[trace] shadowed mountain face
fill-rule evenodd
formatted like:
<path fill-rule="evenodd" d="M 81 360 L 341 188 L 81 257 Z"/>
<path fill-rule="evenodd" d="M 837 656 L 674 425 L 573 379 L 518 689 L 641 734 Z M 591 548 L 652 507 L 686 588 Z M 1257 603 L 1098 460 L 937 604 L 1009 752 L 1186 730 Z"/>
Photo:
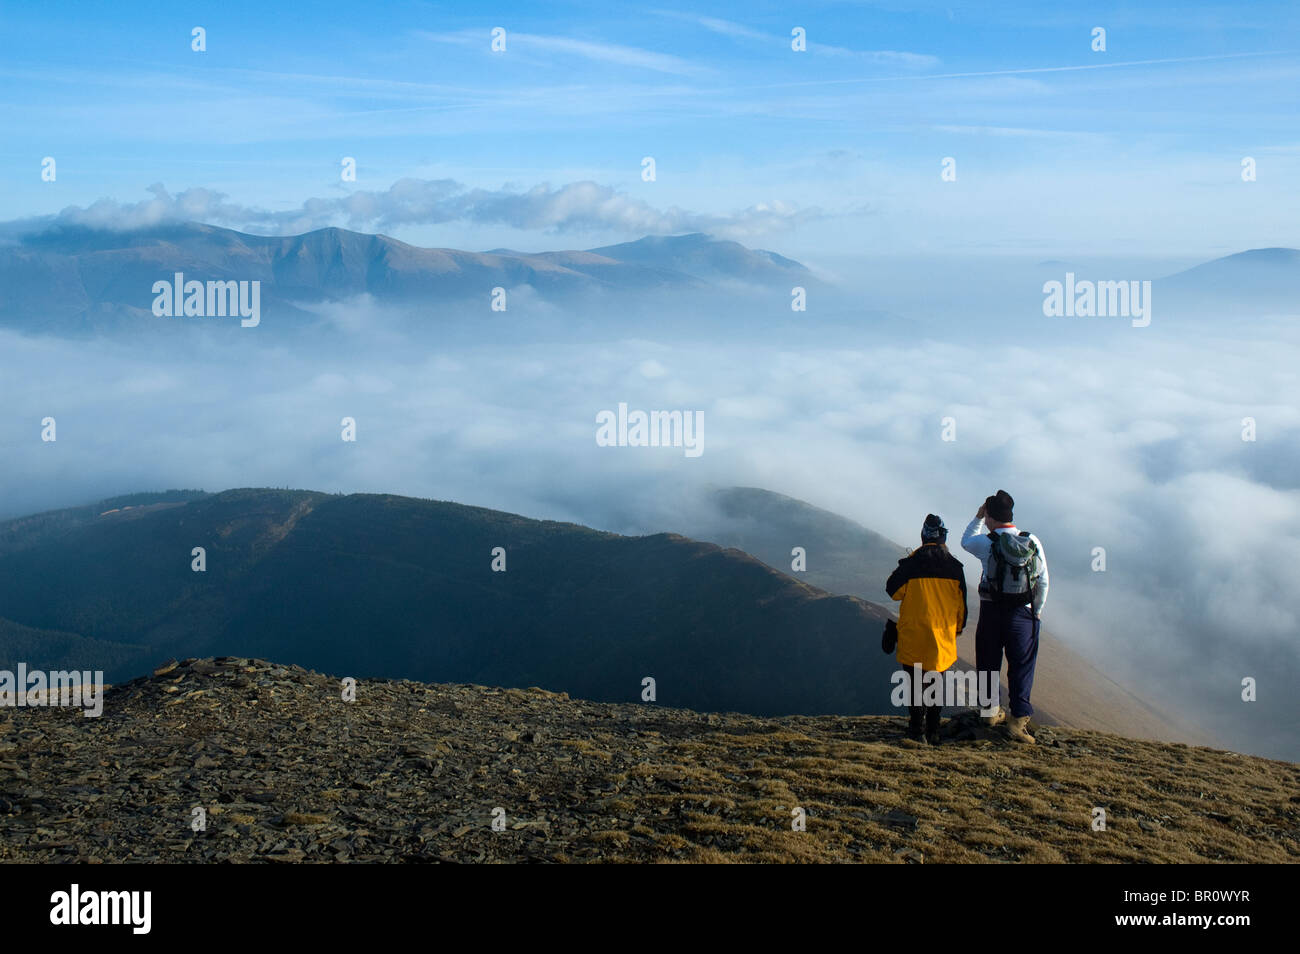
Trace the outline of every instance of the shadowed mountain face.
<path fill-rule="evenodd" d="M 600 701 L 639 700 L 644 676 L 656 679 L 659 704 L 766 714 L 887 711 L 888 677 L 867 676 L 887 661 L 878 646 L 884 610 L 853 597 L 833 596 L 776 572 L 746 554 L 668 534 L 632 538 L 455 504 L 387 496 L 333 496 L 308 492 L 239 490 L 188 500 L 134 501 L 134 506 L 62 511 L 0 525 L 0 594 L 8 629 L 24 639 L 4 644 L 0 667 L 88 668 L 83 640 L 91 640 L 112 681 L 138 674 L 165 658 L 217 654 L 273 655 L 340 676 L 410 678 L 552 689 Z M 206 549 L 206 573 L 191 569 L 194 547 Z M 506 572 L 491 570 L 495 547 L 505 549 Z M 53 633 L 45 644 L 33 630 Z"/>
<path fill-rule="evenodd" d="M 369 295 L 379 303 L 426 306 L 472 300 L 487 303 L 494 287 L 514 291 L 526 286 L 547 302 L 571 302 L 595 295 L 701 293 L 713 282 L 742 282 L 755 287 L 778 285 L 811 281 L 811 274 L 796 261 L 699 234 L 654 238 L 596 250 L 529 254 L 507 250 L 488 252 L 419 248 L 388 237 L 327 228 L 296 236 L 261 236 L 189 222 L 124 233 L 65 227 L 27 237 L 19 244 L 0 248 L 0 323 L 38 331 L 80 330 L 113 327 L 130 320 L 153 319 L 154 284 L 182 272 L 185 281 L 259 281 L 262 309 L 306 321 L 307 315 L 297 307 Z"/>
<path fill-rule="evenodd" d="M 707 496 L 702 520 L 679 529 L 690 536 L 743 550 L 786 574 L 792 572 L 793 548 L 802 546 L 806 556 L 805 579 L 830 592 L 850 594 L 876 602 L 889 602 L 884 583 L 908 549 L 844 517 L 790 497 L 755 487 L 714 488 Z"/>

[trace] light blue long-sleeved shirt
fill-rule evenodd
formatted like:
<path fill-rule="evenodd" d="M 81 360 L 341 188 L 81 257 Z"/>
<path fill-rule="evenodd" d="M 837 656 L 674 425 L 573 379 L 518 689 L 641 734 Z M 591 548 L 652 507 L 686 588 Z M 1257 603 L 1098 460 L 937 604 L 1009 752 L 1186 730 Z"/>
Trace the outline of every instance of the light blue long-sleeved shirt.
<path fill-rule="evenodd" d="M 962 536 L 961 544 L 963 549 L 975 556 L 981 561 L 981 584 L 980 589 L 981 599 L 987 598 L 984 594 L 988 575 L 992 544 L 992 540 L 987 535 L 984 518 L 976 517 L 968 525 Z M 1041 542 L 1035 535 L 1030 534 L 1030 538 L 1038 548 L 1041 572 L 1033 592 L 1032 607 L 1035 617 L 1040 617 L 1047 597 L 1049 583 L 1047 562 Z M 1018 534 L 1020 531 L 1014 525 L 998 528 L 998 532 Z"/>

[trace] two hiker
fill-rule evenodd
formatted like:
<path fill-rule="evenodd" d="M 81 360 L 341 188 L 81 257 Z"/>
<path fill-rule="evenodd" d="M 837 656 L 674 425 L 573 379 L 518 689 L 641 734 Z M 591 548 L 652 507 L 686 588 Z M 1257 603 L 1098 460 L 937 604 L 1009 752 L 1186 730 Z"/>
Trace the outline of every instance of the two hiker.
<path fill-rule="evenodd" d="M 980 609 L 976 632 L 976 665 L 979 686 L 997 690 L 1004 654 L 1008 662 L 1009 714 L 995 699 L 981 699 L 983 720 L 988 727 L 1005 723 L 1012 740 L 1034 743 L 1027 726 L 1033 711 L 1030 699 L 1038 648 L 1041 615 L 1048 591 L 1048 572 L 1042 545 L 1035 535 L 1019 530 L 1013 523 L 1014 499 L 1002 489 L 985 500 L 963 534 L 961 547 L 981 560 Z M 938 516 L 930 514 L 922 527 L 922 546 L 901 560 L 885 586 L 890 596 L 901 603 L 897 628 L 897 659 L 910 673 L 917 664 L 924 673 L 946 671 L 956 660 L 956 639 L 966 624 L 966 591 L 963 565 L 946 549 L 947 530 Z M 940 706 L 910 706 L 909 737 L 938 744 Z"/>

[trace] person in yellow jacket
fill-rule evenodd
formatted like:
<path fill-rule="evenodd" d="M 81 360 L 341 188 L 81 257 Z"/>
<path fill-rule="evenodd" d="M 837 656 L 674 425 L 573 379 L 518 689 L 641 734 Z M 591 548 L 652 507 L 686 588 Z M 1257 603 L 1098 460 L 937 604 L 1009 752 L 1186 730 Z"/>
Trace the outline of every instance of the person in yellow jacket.
<path fill-rule="evenodd" d="M 897 631 L 897 660 L 914 679 L 914 666 L 920 666 L 923 673 L 946 671 L 957 660 L 956 638 L 964 629 L 967 619 L 967 593 L 963 564 L 949 552 L 946 543 L 948 531 L 940 517 L 930 513 L 921 530 L 922 546 L 901 559 L 885 585 L 889 596 L 900 603 Z M 909 737 L 938 745 L 941 706 L 910 705 Z M 920 690 L 909 685 L 908 698 L 912 699 L 915 690 L 918 700 Z"/>

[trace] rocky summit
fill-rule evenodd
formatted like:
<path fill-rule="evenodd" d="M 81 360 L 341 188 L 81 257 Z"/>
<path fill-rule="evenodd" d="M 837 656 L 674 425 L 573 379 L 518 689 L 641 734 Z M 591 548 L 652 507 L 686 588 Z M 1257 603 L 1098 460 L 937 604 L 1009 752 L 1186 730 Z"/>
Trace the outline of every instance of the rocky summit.
<path fill-rule="evenodd" d="M 964 715 L 947 721 L 945 743 L 936 747 L 905 740 L 900 717 L 768 717 L 702 713 L 643 704 L 590 703 L 545 691 L 338 678 L 256 659 L 219 657 L 167 663 L 149 676 L 109 688 L 99 719 L 68 708 L 0 709 L 0 860 L 15 862 L 579 862 L 965 862 L 1296 861 L 1300 856 L 1300 766 L 1219 751 L 1054 727 L 1039 727 L 1037 746 L 1020 746 Z"/>

